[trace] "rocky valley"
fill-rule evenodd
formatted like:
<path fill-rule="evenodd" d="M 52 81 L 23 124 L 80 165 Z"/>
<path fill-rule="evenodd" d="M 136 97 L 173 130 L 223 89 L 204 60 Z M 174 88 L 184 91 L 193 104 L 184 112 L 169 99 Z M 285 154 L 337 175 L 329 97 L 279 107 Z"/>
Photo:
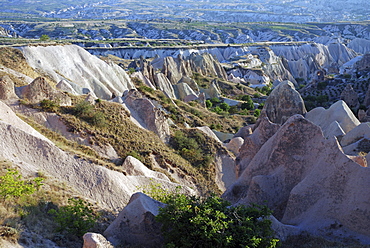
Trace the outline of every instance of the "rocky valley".
<path fill-rule="evenodd" d="M 251 239 L 257 247 L 296 247 L 370 247 L 369 221 L 370 135 L 370 39 L 367 13 L 345 1 L 318 3 L 270 1 L 265 7 L 256 2 L 153 2 L 151 9 L 146 3 L 113 1 L 97 2 L 83 1 L 78 5 L 51 2 L 33 10 L 26 1 L 20 10 L 8 4 L 0 28 L 0 247 L 164 247 L 177 221 L 164 234 L 163 210 L 174 199 L 202 199 L 194 206 L 188 203 L 183 206 L 185 210 L 203 211 L 201 203 L 216 200 L 234 215 L 245 206 L 266 206 L 267 211 L 247 233 L 233 233 L 221 247 L 234 247 L 231 242 L 241 237 L 246 237 L 258 229 L 260 233 Z M 219 222 L 220 208 L 205 211 L 206 224 Z M 258 241 L 262 232 L 257 226 L 264 223 L 272 230 Z M 295 5 L 295 15 L 281 9 Z M 190 218 L 183 228 L 201 220 Z M 337 12 L 343 5 L 348 6 L 346 12 Z M 258 23 L 245 22 L 256 16 Z M 316 21 L 343 21 L 347 22 L 320 23 Z M 22 15 L 21 21 L 14 17 L 14 13 Z M 211 247 L 198 242 L 198 247 Z M 169 9 L 165 15 L 159 8 Z M 226 233 L 226 228 L 214 233 Z M 367 2 L 357 1 L 366 7 Z"/>

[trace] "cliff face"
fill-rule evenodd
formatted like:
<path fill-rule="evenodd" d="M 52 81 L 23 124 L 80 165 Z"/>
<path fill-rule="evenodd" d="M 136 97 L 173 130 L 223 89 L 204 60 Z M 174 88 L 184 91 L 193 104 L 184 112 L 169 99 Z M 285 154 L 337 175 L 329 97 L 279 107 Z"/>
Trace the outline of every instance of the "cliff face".
<path fill-rule="evenodd" d="M 83 49 L 75 45 L 66 45 L 62 46 L 42 46 L 20 47 L 29 64 L 35 69 L 40 71 L 49 76 L 56 82 L 63 80 L 72 86 L 73 89 L 79 94 L 84 94 L 91 92 L 99 98 L 106 99 L 111 99 L 113 95 L 117 96 L 121 96 L 125 90 L 135 88 L 125 71 L 117 65 L 113 64 L 108 64 L 94 56 L 93 56 Z"/>

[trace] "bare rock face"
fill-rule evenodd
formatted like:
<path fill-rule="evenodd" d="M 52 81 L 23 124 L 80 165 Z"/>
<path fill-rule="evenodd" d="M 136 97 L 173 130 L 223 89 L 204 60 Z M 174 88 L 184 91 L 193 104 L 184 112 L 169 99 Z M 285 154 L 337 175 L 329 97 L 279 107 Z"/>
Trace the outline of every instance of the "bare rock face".
<path fill-rule="evenodd" d="M 4 76 L 0 78 L 0 100 L 16 99 L 19 97 L 15 94 L 14 83 L 9 76 Z"/>
<path fill-rule="evenodd" d="M 244 139 L 241 137 L 235 137 L 231 139 L 230 142 L 226 143 L 224 143 L 225 147 L 229 150 L 235 155 L 238 156 L 239 154 L 240 149 L 244 142 Z"/>
<path fill-rule="evenodd" d="M 295 226 L 304 231 L 318 235 L 341 237 L 355 237 L 366 243 L 370 242 L 370 231 L 368 227 L 370 216 L 364 213 L 369 209 L 369 203 L 364 199 L 369 199 L 370 193 L 367 189 L 370 187 L 370 170 L 361 166 L 343 154 L 335 138 L 325 139 L 320 128 L 300 115 L 295 115 L 288 119 L 275 134 L 265 143 L 254 157 L 236 183 L 225 192 L 224 197 L 233 203 L 242 204 L 247 204 L 251 202 L 268 205 L 274 212 L 274 216 L 284 224 Z"/>
<path fill-rule="evenodd" d="M 357 61 L 354 66 L 354 68 L 358 71 L 370 71 L 370 54 L 368 53 L 366 54 L 364 54 L 361 60 Z"/>
<path fill-rule="evenodd" d="M 31 103 L 38 103 L 43 100 L 47 99 L 55 101 L 62 106 L 69 106 L 72 104 L 71 99 L 69 96 L 64 93 L 58 91 L 53 88 L 49 85 L 44 78 L 40 77 L 37 77 L 31 84 L 21 87 L 17 88 L 17 94 L 20 98 L 25 99 L 26 99 Z"/>
<path fill-rule="evenodd" d="M 61 80 L 56 86 L 56 88 L 62 91 L 62 92 L 66 92 L 70 93 L 74 95 L 78 95 L 78 93 L 73 89 L 72 85 L 67 83 L 65 80 Z"/>
<path fill-rule="evenodd" d="M 84 242 L 83 247 L 84 248 L 114 248 L 109 241 L 107 241 L 103 235 L 96 233 L 86 233 L 83 237 Z"/>
<path fill-rule="evenodd" d="M 113 245 L 117 246 L 134 245 L 139 247 L 156 248 L 162 246 L 163 242 L 160 232 L 161 225 L 155 221 L 155 216 L 158 215 L 159 208 L 165 206 L 165 204 L 154 200 L 148 196 L 142 193 L 135 193 L 131 198 L 127 206 L 120 212 L 118 216 L 109 227 L 105 230 L 104 235 Z"/>
<path fill-rule="evenodd" d="M 192 73 L 190 65 L 188 60 L 184 60 L 180 54 L 177 58 L 169 57 L 165 57 L 164 59 L 162 72 L 169 80 L 172 84 L 176 84 L 177 83 L 181 80 L 183 76 L 192 77 Z"/>
<path fill-rule="evenodd" d="M 85 94 L 89 92 L 93 92 L 98 97 L 102 99 L 111 99 L 113 94 L 117 96 L 121 96 L 125 90 L 136 89 L 126 72 L 119 65 L 112 63 L 108 63 L 91 54 L 82 48 L 76 45 L 65 45 L 61 46 L 26 46 L 20 48 L 31 67 L 51 77 L 56 82 L 63 80 L 72 86 L 75 91 L 79 94 Z"/>
<path fill-rule="evenodd" d="M 197 72 L 205 76 L 215 76 L 222 79 L 227 80 L 227 74 L 217 59 L 214 58 L 211 54 L 207 53 L 200 54 L 192 53 L 189 57 L 190 62 L 192 71 Z"/>
<path fill-rule="evenodd" d="M 325 109 L 320 107 L 313 109 L 306 114 L 306 118 L 322 128 L 325 137 L 330 137 L 331 133 L 333 136 L 334 125 L 343 130 L 341 135 L 345 134 L 360 124 L 359 120 L 358 120 L 350 109 L 344 101 L 341 100 L 331 105 L 329 109 Z M 335 136 L 340 133 L 336 132 Z"/>
<path fill-rule="evenodd" d="M 169 98 L 176 99 L 176 97 L 174 89 L 171 83 L 167 77 L 162 73 L 156 73 L 154 76 L 155 84 L 158 89 L 164 92 L 167 97 Z"/>
<path fill-rule="evenodd" d="M 357 109 L 360 105 L 358 98 L 358 95 L 354 90 L 351 84 L 347 84 L 345 88 L 341 94 L 340 99 L 341 97 L 341 100 L 345 101 L 349 108 Z"/>
<path fill-rule="evenodd" d="M 139 122 L 142 127 L 146 129 L 154 132 L 165 142 L 167 142 L 170 136 L 170 130 L 169 125 L 166 118 L 161 110 L 156 107 L 150 100 L 142 96 L 138 91 L 134 90 L 130 90 L 123 100 L 130 111 L 133 118 L 134 118 Z"/>
<path fill-rule="evenodd" d="M 275 134 L 280 127 L 280 125 L 270 122 L 268 118 L 266 117 L 259 120 L 259 121 L 254 128 L 253 132 L 248 135 L 249 136 L 244 137 L 244 142 L 239 151 L 239 155 L 237 159 L 237 165 L 239 177 L 245 169 L 249 164 L 265 142 Z"/>
<path fill-rule="evenodd" d="M 267 99 L 262 112 L 269 118 L 271 122 L 279 124 L 283 124 L 290 116 L 297 114 L 305 114 L 306 112 L 304 102 L 302 98 L 299 93 L 295 89 L 293 83 L 289 81 L 284 81 L 277 86 L 271 93 Z"/>
<path fill-rule="evenodd" d="M 142 176 L 151 177 L 168 181 L 170 181 L 168 177 L 165 174 L 151 170 L 145 166 L 142 162 L 135 158 L 131 156 L 127 156 L 123 164 L 122 163 L 122 168 L 126 171 L 127 175 L 132 176 Z"/>

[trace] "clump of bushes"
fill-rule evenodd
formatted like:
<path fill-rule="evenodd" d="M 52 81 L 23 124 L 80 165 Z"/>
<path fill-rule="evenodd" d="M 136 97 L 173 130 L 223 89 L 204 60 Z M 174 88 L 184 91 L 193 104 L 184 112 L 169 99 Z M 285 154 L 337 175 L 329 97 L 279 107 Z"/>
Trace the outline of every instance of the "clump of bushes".
<path fill-rule="evenodd" d="M 68 205 L 60 207 L 59 209 L 53 209 L 49 210 L 49 214 L 54 215 L 54 219 L 58 226 L 57 231 L 60 232 L 65 231 L 70 234 L 78 236 L 82 236 L 90 229 L 94 226 L 98 218 L 98 216 L 94 214 L 91 204 L 89 204 L 82 199 L 78 199 L 70 198 L 68 201 Z"/>
<path fill-rule="evenodd" d="M 202 199 L 198 197 L 181 194 L 176 194 L 167 199 L 166 207 L 160 209 L 155 219 L 162 224 L 162 234 L 165 240 L 165 246 L 170 248 L 205 247 L 246 247 L 269 248 L 276 247 L 278 240 L 274 238 L 271 226 L 271 221 L 267 218 L 272 212 L 265 206 L 252 205 L 247 207 L 243 205 L 233 206 L 228 202 L 216 196 L 212 196 Z"/>
<path fill-rule="evenodd" d="M 81 101 L 81 102 L 77 104 L 73 107 L 72 114 L 81 119 L 93 125 L 97 126 L 102 127 L 106 125 L 106 118 L 105 116 L 102 112 L 95 109 L 94 105 L 86 101 Z"/>

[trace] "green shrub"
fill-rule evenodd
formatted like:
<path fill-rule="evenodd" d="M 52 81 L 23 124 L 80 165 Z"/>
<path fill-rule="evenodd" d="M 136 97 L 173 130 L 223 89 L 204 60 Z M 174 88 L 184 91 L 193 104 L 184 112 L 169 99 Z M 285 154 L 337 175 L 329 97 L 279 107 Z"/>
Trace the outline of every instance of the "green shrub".
<path fill-rule="evenodd" d="M 90 117 L 88 122 L 93 125 L 97 126 L 102 127 L 106 125 L 106 121 L 105 116 L 102 112 L 98 111 L 96 112 Z"/>
<path fill-rule="evenodd" d="M 60 106 L 59 105 L 59 104 L 54 101 L 47 99 L 43 99 L 45 100 L 40 101 L 40 106 L 43 110 L 51 112 L 56 112 Z"/>
<path fill-rule="evenodd" d="M 81 102 L 75 105 L 73 109 L 73 112 L 75 116 L 80 117 L 87 116 L 91 114 L 94 108 L 95 107 L 88 102 L 86 101 L 81 101 Z"/>
<path fill-rule="evenodd" d="M 214 105 L 221 103 L 221 100 L 219 98 L 215 97 L 209 99 L 212 103 Z"/>
<path fill-rule="evenodd" d="M 188 196 L 181 194 L 177 194 L 168 199 L 166 207 L 160 209 L 158 214 L 155 219 L 163 225 L 161 230 L 165 240 L 166 247 L 176 248 L 199 247 L 254 247 L 261 248 L 276 247 L 278 240 L 273 237 L 273 233 L 271 227 L 271 221 L 266 218 L 272 213 L 267 207 L 254 205 L 248 207 L 241 205 L 235 207 L 230 205 L 230 203 L 218 197 L 214 196 L 203 199 L 193 196 Z"/>
<path fill-rule="evenodd" d="M 22 179 L 22 177 L 17 170 L 13 169 L 8 169 L 7 173 L 5 175 L 1 176 L 0 177 L 0 194 L 3 198 L 4 199 L 12 197 L 20 197 L 24 195 L 30 195 L 34 193 L 35 191 L 39 189 L 42 184 L 43 179 L 39 177 L 37 177 L 32 180 L 28 180 Z"/>
<path fill-rule="evenodd" d="M 254 112 L 254 116 L 258 118 L 260 116 L 261 110 L 260 109 L 256 109 Z"/>
<path fill-rule="evenodd" d="M 213 103 L 209 100 L 207 100 L 205 101 L 206 105 L 207 108 L 211 108 L 213 105 Z"/>
<path fill-rule="evenodd" d="M 50 214 L 54 215 L 54 220 L 59 226 L 57 229 L 58 232 L 65 231 L 68 233 L 78 236 L 81 236 L 94 226 L 98 218 L 94 213 L 91 204 L 87 203 L 81 199 L 70 198 L 68 201 L 69 205 L 63 206 L 56 210 L 54 209 L 49 210 Z"/>
<path fill-rule="evenodd" d="M 221 103 L 220 106 L 220 107 L 223 111 L 228 112 L 230 108 L 229 104 L 225 103 Z"/>

